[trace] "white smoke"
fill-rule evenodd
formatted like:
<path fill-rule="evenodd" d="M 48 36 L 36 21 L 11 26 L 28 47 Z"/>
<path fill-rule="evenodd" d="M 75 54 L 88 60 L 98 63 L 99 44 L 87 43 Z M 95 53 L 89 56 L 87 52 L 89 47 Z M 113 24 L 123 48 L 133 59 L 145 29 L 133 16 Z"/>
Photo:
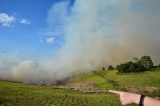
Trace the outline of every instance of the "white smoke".
<path fill-rule="evenodd" d="M 65 38 L 65 42 L 63 47 L 54 55 L 45 57 L 35 61 L 33 60 L 26 60 L 20 59 L 13 64 L 7 63 L 12 59 L 6 59 L 8 60 L 5 64 L 10 64 L 8 69 L 4 69 L 4 63 L 2 58 L 0 64 L 0 77 L 3 78 L 8 78 L 8 77 L 14 80 L 24 81 L 53 80 L 60 80 L 64 78 L 68 77 L 75 73 L 90 71 L 110 64 L 115 65 L 129 60 L 135 57 L 139 57 L 143 55 L 150 55 L 153 59 L 155 63 L 160 62 L 159 56 L 160 52 L 159 46 L 160 44 L 159 39 L 160 41 L 160 5 L 159 7 L 160 1 L 158 0 L 110 0 L 76 0 L 73 6 L 71 7 L 68 6 L 68 1 L 62 1 L 55 4 L 53 6 L 49 11 L 47 20 L 51 29 L 56 25 L 59 27 L 57 29 L 63 30 Z"/>

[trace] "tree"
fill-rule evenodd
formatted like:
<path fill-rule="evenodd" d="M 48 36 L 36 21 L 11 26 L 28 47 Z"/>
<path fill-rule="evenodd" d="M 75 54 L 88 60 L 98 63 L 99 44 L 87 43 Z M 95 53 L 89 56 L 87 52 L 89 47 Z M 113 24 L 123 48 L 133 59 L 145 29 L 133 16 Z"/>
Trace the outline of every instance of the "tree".
<path fill-rule="evenodd" d="M 153 68 L 153 63 L 150 56 L 142 56 L 140 60 L 138 61 L 138 65 L 139 64 L 143 65 L 146 70 L 148 70 L 152 68 Z"/>
<path fill-rule="evenodd" d="M 130 65 L 129 61 L 128 63 L 118 65 L 117 67 L 118 71 L 123 73 L 124 72 L 130 72 L 129 67 L 129 63 Z"/>
<path fill-rule="evenodd" d="M 113 70 L 115 68 L 111 65 L 109 65 L 108 68 L 108 70 Z"/>
<path fill-rule="evenodd" d="M 105 67 L 102 67 L 102 70 L 105 71 L 106 70 Z"/>
<path fill-rule="evenodd" d="M 160 68 L 160 64 L 159 63 L 158 68 Z"/>
<path fill-rule="evenodd" d="M 118 71 L 123 73 L 126 72 L 124 73 L 129 72 L 139 72 L 146 71 L 146 70 L 143 65 L 136 63 L 130 62 L 126 62 L 128 63 L 118 65 L 117 67 Z"/>
<path fill-rule="evenodd" d="M 136 62 L 133 62 L 131 61 L 124 64 L 117 65 L 117 68 L 119 72 L 140 72 L 148 70 L 152 68 L 153 68 L 153 63 L 150 57 L 151 56 L 142 56 L 140 60 L 136 59 Z"/>
<path fill-rule="evenodd" d="M 132 62 L 128 62 L 127 65 L 128 63 L 128 72 L 134 72 L 138 70 L 136 70 L 137 68 L 137 64 Z"/>
<path fill-rule="evenodd" d="M 139 72 L 146 71 L 145 67 L 141 64 L 139 64 L 139 62 L 136 63 L 137 65 L 136 71 Z"/>

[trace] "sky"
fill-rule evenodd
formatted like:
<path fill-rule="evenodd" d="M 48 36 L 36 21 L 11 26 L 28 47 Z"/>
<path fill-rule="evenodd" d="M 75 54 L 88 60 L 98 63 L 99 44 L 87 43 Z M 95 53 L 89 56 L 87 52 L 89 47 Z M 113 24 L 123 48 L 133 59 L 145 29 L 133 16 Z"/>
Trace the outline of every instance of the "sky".
<path fill-rule="evenodd" d="M 63 33 L 60 29 L 56 30 L 54 29 L 57 29 L 58 25 L 53 25 L 52 23 L 52 29 L 49 22 L 48 21 L 49 10 L 51 9 L 54 4 L 60 2 L 65 1 L 63 0 L 1 0 L 0 3 L 0 51 L 1 53 L 22 55 L 24 57 L 35 57 L 42 56 L 48 54 L 53 53 L 59 49 L 63 43 Z M 69 0 L 68 2 L 69 4 L 73 4 L 73 0 Z"/>
<path fill-rule="evenodd" d="M 116 65 L 129 61 L 133 61 L 133 58 L 139 58 L 144 55 L 151 56 L 152 59 L 155 65 L 160 64 L 160 51 L 159 47 L 160 43 L 160 0 L 0 0 L 0 79 L 14 80 L 19 81 L 30 81 L 53 80 L 61 80 L 77 73 L 88 72 L 112 65 L 116 67 Z"/>

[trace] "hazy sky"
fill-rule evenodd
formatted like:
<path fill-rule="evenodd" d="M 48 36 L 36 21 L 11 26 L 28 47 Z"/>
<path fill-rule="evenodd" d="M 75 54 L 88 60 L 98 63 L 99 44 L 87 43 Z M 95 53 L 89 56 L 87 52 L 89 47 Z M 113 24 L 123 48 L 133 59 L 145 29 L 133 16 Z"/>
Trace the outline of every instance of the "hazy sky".
<path fill-rule="evenodd" d="M 60 80 L 70 76 L 73 74 L 83 72 L 90 71 L 111 65 L 115 66 L 118 64 L 133 60 L 133 57 L 140 57 L 144 55 L 150 55 L 156 65 L 160 63 L 160 51 L 159 47 L 160 43 L 160 0 L 0 0 L 0 78 L 23 81 L 55 80 Z"/>

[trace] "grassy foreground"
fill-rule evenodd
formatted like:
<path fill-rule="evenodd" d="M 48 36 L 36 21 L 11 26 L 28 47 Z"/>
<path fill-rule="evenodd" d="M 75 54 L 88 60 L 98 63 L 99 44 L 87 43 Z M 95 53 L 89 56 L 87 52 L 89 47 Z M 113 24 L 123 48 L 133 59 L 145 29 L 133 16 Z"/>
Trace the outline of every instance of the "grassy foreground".
<path fill-rule="evenodd" d="M 67 89 L 56 89 L 48 87 L 30 85 L 19 83 L 10 82 L 1 80 L 0 83 L 0 106 L 121 106 L 119 101 L 119 97 L 115 95 L 107 93 L 108 94 L 91 94 L 79 93 L 79 92 Z M 72 83 L 77 83 L 85 81 L 90 81 L 94 83 L 96 87 L 106 89 L 113 89 L 120 90 L 125 89 L 123 90 L 130 91 L 135 90 L 141 93 L 141 92 L 147 95 L 154 97 L 160 97 L 160 91 L 159 93 L 160 83 L 160 71 L 158 68 L 157 70 L 145 72 L 137 74 L 136 73 L 124 74 L 118 74 L 117 71 L 98 71 L 85 74 L 81 74 L 77 76 L 70 81 Z"/>
<path fill-rule="evenodd" d="M 118 106 L 120 105 L 117 96 L 109 94 L 82 94 L 75 91 L 64 89 L 66 90 L 60 89 L 55 89 L 47 87 L 41 87 L 29 85 L 27 85 L 19 83 L 8 82 L 4 81 L 0 81 L 0 106 L 106 106 L 107 103 L 108 105 L 109 106 Z"/>

